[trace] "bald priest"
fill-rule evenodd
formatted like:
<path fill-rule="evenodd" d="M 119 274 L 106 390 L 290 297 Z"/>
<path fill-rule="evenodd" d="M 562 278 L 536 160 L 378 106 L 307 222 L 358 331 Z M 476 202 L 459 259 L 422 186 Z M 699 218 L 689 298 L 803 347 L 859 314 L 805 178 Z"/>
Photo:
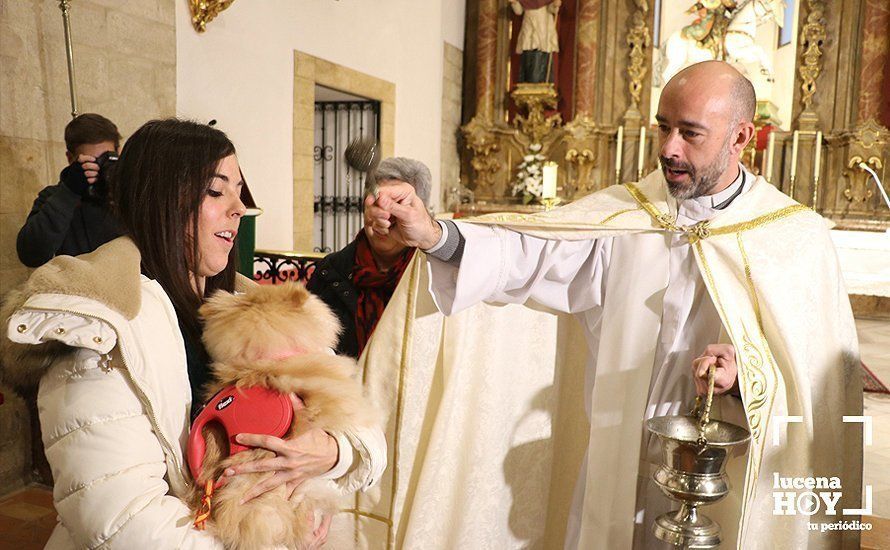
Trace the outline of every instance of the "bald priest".
<path fill-rule="evenodd" d="M 529 216 L 500 214 L 460 223 L 433 221 L 409 184 L 389 181 L 365 201 L 374 229 L 427 252 L 410 269 L 363 356 L 368 381 L 385 363 L 399 365 L 377 381 L 395 405 L 390 418 L 394 469 L 376 508 L 390 541 L 409 547 L 499 546 L 498 536 L 528 543 L 535 537 L 573 549 L 661 548 L 651 529 L 656 516 L 676 507 L 655 485 L 650 476 L 661 460 L 657 441 L 644 430 L 646 418 L 687 413 L 710 365 L 715 365 L 718 416 L 746 427 L 753 436 L 746 450 L 729 462 L 731 494 L 704 511 L 720 523 L 725 548 L 859 548 L 857 530 L 817 528 L 822 523 L 855 522 L 861 512 L 862 425 L 843 422 L 843 417 L 863 414 L 857 340 L 849 301 L 825 220 L 744 168 L 738 157 L 753 135 L 754 91 L 750 82 L 725 62 L 704 62 L 680 71 L 663 89 L 657 113 L 661 168 L 638 182 L 612 186 L 553 211 Z M 834 478 L 838 500 L 811 513 L 794 506 L 774 480 Z M 552 369 L 582 358 L 584 384 L 516 399 L 515 389 L 539 369 Z M 567 392 L 583 405 L 589 424 L 557 446 L 556 424 L 572 404 L 561 399 Z M 577 320 L 577 339 L 564 330 L 529 332 L 522 324 L 541 310 Z M 549 413 L 554 432 L 519 444 L 514 435 L 546 423 L 535 410 Z M 560 492 L 560 460 L 569 465 L 574 487 Z M 527 489 L 540 474 L 548 478 L 541 495 Z M 574 462 L 563 459 L 573 445 L 581 449 Z M 423 383 L 411 380 L 426 369 L 431 373 Z M 421 275 L 429 272 L 429 294 Z M 447 317 L 431 313 L 430 302 Z M 483 304 L 526 304 L 495 307 Z"/>

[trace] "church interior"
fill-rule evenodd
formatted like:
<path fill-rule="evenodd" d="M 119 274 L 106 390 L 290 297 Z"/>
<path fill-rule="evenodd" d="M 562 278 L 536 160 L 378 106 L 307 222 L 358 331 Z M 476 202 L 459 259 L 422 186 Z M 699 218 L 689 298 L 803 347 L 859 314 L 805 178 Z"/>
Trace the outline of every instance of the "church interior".
<path fill-rule="evenodd" d="M 497 213 L 535 216 L 617 184 L 638 181 L 660 166 L 658 103 L 667 83 L 684 68 L 706 60 L 724 60 L 750 80 L 756 93 L 754 136 L 739 157 L 747 171 L 826 219 L 855 318 L 861 356 L 865 437 L 863 475 L 862 549 L 890 548 L 890 197 L 890 1 L 874 0 L 2 0 L 0 14 L 0 295 L 8 295 L 35 271 L 21 262 L 16 240 L 37 195 L 66 165 L 65 127 L 77 113 L 98 113 L 114 122 L 125 140 L 147 121 L 175 116 L 214 126 L 233 140 L 246 187 L 241 196 L 246 208 L 237 242 L 240 272 L 264 286 L 308 280 L 321 274 L 323 258 L 345 248 L 363 229 L 364 188 L 370 165 L 348 158 L 351 144 L 372 143 L 375 158 L 406 157 L 424 162 L 432 176 L 426 207 L 435 218 L 453 220 Z M 489 516 L 473 508 L 481 499 L 468 500 L 467 513 L 489 518 L 473 528 L 498 534 L 475 547 L 465 535 L 472 530 L 455 517 L 452 537 L 447 516 L 419 527 L 406 511 L 434 513 L 440 497 L 451 503 L 465 487 L 432 489 L 421 473 L 450 468 L 432 458 L 441 447 L 425 439 L 449 422 L 472 424 L 466 416 L 442 413 L 446 400 L 475 398 L 448 386 L 459 382 L 488 393 L 486 376 L 462 378 L 440 365 L 439 369 L 414 378 L 403 366 L 384 387 L 393 405 L 385 412 L 390 466 L 379 485 L 344 508 L 355 537 L 327 541 L 331 548 L 562 548 L 570 502 L 560 502 L 559 495 L 570 495 L 584 449 L 569 440 L 588 436 L 580 389 L 568 381 L 572 372 L 548 373 L 528 382 L 527 415 L 499 429 L 507 457 L 499 463 L 503 493 Z M 0 384 L 0 548 L 43 548 L 56 522 L 52 473 L 44 455 L 35 395 L 22 395 Z M 513 337 L 552 338 L 556 345 L 571 345 L 571 336 L 555 324 L 536 327 L 536 317 L 519 315 Z M 484 357 L 465 359 L 483 370 Z M 424 533 L 439 543 L 424 546 Z M 417 308 L 435 308 L 421 298 Z M 545 510 L 548 521 L 532 519 Z"/>

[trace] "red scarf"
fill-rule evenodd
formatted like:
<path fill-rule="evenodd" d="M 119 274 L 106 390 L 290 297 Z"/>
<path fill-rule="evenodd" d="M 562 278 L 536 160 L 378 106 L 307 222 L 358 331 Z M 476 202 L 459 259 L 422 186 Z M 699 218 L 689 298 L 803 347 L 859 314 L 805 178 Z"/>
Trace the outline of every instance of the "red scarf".
<path fill-rule="evenodd" d="M 386 272 L 380 271 L 373 256 L 369 242 L 364 230 L 360 230 L 356 240 L 355 260 L 352 277 L 352 281 L 357 291 L 357 306 L 355 324 L 359 355 L 364 348 L 393 293 L 403 273 L 414 253 L 415 248 L 407 248 L 400 255 L 393 266 Z"/>

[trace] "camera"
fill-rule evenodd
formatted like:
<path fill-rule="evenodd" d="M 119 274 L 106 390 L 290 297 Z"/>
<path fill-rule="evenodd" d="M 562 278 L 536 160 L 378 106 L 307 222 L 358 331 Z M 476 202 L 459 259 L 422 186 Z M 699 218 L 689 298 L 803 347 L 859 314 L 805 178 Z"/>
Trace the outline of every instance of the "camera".
<path fill-rule="evenodd" d="M 96 181 L 88 188 L 88 193 L 91 197 L 100 198 L 106 198 L 108 195 L 108 173 L 113 167 L 119 158 L 118 154 L 114 151 L 106 151 L 96 158 L 95 163 L 100 167 Z"/>

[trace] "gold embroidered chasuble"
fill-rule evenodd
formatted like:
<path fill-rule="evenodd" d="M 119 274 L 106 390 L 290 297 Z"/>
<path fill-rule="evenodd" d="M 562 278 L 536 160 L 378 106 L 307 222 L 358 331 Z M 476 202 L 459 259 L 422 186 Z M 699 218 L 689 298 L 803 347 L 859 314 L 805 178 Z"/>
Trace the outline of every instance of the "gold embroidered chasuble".
<path fill-rule="evenodd" d="M 732 494 L 704 512 L 721 524 L 727 548 L 858 548 L 858 531 L 810 532 L 807 524 L 858 519 L 840 511 L 859 508 L 862 464 L 861 424 L 843 423 L 843 416 L 863 414 L 855 326 L 826 221 L 759 178 L 726 209 L 707 222 L 688 228 L 676 224 L 676 202 L 667 193 L 660 171 L 635 184 L 614 186 L 553 211 L 534 215 L 500 214 L 473 219 L 473 223 L 494 224 L 543 238 L 573 240 L 622 235 L 606 293 L 592 395 L 580 395 L 569 379 L 583 367 L 587 350 L 576 344 L 582 332 L 566 313 L 557 315 L 557 329 L 544 335 L 509 334 L 509 328 L 540 322 L 534 315 L 551 315 L 526 307 L 481 305 L 446 319 L 436 312 L 426 285 L 426 267 L 419 253 L 403 279 L 360 362 L 367 389 L 389 413 L 390 470 L 377 491 L 357 497 L 349 521 L 342 520 L 335 530 L 367 547 L 444 547 L 472 542 L 472 529 L 513 537 L 526 528 L 548 547 L 562 544 L 572 491 L 568 473 L 577 472 L 584 448 L 587 452 L 586 488 L 581 510 L 580 548 L 630 548 L 632 544 L 636 480 L 645 467 L 640 456 L 641 421 L 651 376 L 661 310 L 656 303 L 667 282 L 665 232 L 686 234 L 727 339 L 736 348 L 743 414 L 733 417 L 733 396 L 721 397 L 725 419 L 747 425 L 753 436 L 747 452 L 729 463 Z M 506 473 L 513 449 L 493 443 L 485 426 L 456 428 L 442 418 L 484 417 L 491 410 L 507 411 L 493 418 L 508 432 L 524 422 L 529 410 L 505 401 L 510 397 L 484 387 L 489 374 L 522 389 L 525 380 L 499 366 L 505 362 L 549 374 L 555 399 L 590 400 L 589 429 L 578 429 L 578 406 L 551 403 L 550 439 L 542 450 L 550 470 L 537 472 L 550 487 L 545 496 L 515 494 L 506 526 L 476 524 L 472 504 L 479 499 L 454 496 L 462 477 L 448 472 L 502 465 Z M 814 515 L 774 515 L 774 474 L 784 477 L 839 477 L 844 491 L 835 516 L 825 515 L 824 507 Z M 537 498 L 524 515 L 514 502 L 521 498 Z M 506 347 L 485 338 L 487 332 L 510 341 Z M 780 417 L 800 417 L 786 426 Z M 482 433 L 490 440 L 473 442 Z"/>

